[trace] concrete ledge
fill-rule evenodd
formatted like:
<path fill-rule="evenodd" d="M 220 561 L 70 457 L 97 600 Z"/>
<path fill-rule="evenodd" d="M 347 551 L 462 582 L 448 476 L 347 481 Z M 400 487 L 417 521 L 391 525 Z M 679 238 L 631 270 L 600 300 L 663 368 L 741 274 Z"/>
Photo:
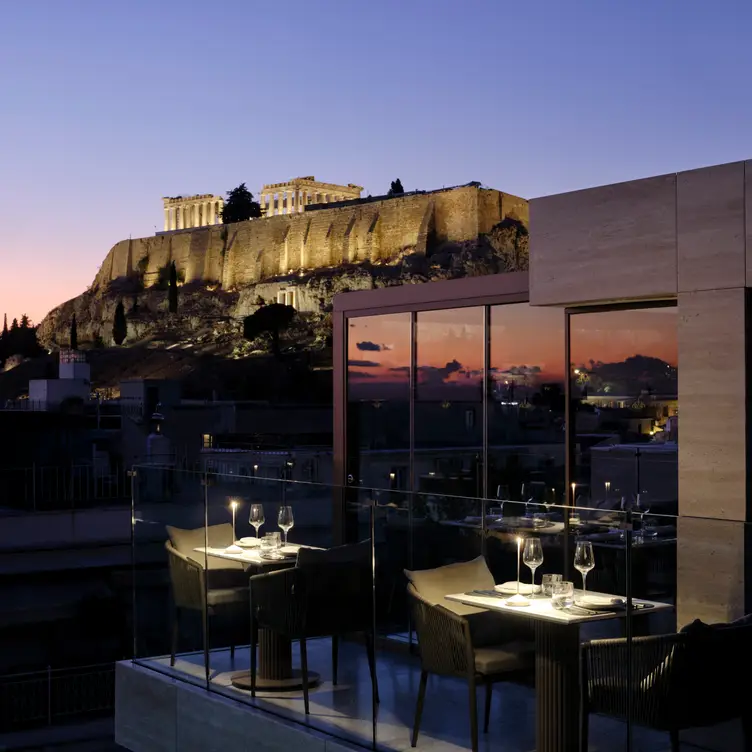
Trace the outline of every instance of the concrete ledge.
<path fill-rule="evenodd" d="M 242 703 L 126 661 L 116 665 L 116 692 L 115 743 L 133 752 L 225 752 L 230 748 L 235 752 L 286 752 L 303 748 L 308 752 L 343 752 L 360 748 L 292 723 L 287 722 Z"/>

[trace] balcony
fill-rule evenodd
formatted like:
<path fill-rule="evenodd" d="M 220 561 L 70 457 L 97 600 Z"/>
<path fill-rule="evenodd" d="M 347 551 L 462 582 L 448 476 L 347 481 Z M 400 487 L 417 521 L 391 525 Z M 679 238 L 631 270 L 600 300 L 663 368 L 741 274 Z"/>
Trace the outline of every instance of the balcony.
<path fill-rule="evenodd" d="M 417 749 L 576 751 L 581 740 L 580 709 L 588 708 L 588 750 L 742 750 L 739 684 L 749 665 L 748 626 L 699 633 L 700 624 L 678 632 L 698 618 L 708 623 L 732 622 L 746 612 L 739 564 L 745 553 L 746 524 L 734 522 L 650 514 L 640 509 L 615 510 L 604 504 L 579 507 L 356 487 L 346 489 L 282 479 L 186 472 L 139 466 L 134 485 L 134 659 L 117 666 L 116 740 L 135 752 L 156 749 L 364 749 L 409 750 L 424 670 L 428 672 Z M 518 609 L 508 605 L 517 583 L 530 584 L 526 540 L 540 540 L 543 559 L 534 576 L 558 573 L 575 584 L 575 606 L 558 611 L 542 593 Z M 259 534 L 280 533 L 278 509 L 291 506 L 293 517 L 287 548 L 267 539 L 263 547 L 252 545 L 260 509 L 264 509 Z M 166 546 L 160 570 L 171 572 L 169 591 L 153 568 L 139 568 L 143 555 L 160 535 Z M 319 552 L 360 542 L 366 556 L 337 564 L 316 562 Z M 594 553 L 594 567 L 587 575 L 587 600 L 583 600 L 582 575 L 573 568 L 578 543 L 587 542 Z M 256 635 L 256 693 L 251 692 L 252 635 Z M 498 595 L 471 592 L 495 586 L 513 582 L 512 590 Z M 494 679 L 485 733 L 486 679 Z M 305 662 L 308 670 L 308 713 L 300 670 Z M 469 688 L 474 682 L 477 696 L 473 724 Z M 605 593 L 614 598 L 603 611 L 597 600 Z M 467 649 L 474 650 L 474 672 L 468 671 Z M 348 591 L 356 571 L 367 578 Z M 375 684 L 369 661 L 372 636 Z M 337 684 L 332 649 L 337 643 Z M 691 707 L 692 715 L 671 710 Z M 227 550 L 235 539 L 244 545 Z"/>

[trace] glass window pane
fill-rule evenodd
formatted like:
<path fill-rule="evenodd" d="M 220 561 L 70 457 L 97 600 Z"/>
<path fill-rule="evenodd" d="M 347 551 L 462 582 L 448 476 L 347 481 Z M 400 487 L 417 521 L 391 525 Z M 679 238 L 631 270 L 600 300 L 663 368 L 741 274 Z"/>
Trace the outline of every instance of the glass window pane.
<path fill-rule="evenodd" d="M 482 495 L 480 467 L 483 449 L 482 409 L 484 345 L 484 309 L 479 307 L 419 312 L 417 316 L 416 339 L 415 466 L 416 491 L 475 497 Z"/>
<path fill-rule="evenodd" d="M 348 472 L 358 484 L 375 488 L 409 488 L 409 399 L 410 393 L 411 313 L 400 313 L 354 318 L 348 320 L 348 400 L 347 423 L 348 451 Z"/>
<path fill-rule="evenodd" d="M 533 307 L 526 303 L 492 306 L 490 314 L 490 376 L 488 414 L 489 425 L 488 430 L 489 452 L 488 485 L 489 496 L 500 499 L 560 503 L 564 497 L 565 471 L 565 394 L 564 313 L 561 309 Z M 519 512 L 518 505 L 505 505 L 504 514 Z"/>
<path fill-rule="evenodd" d="M 618 507 L 635 504 L 639 492 L 642 507 L 651 506 L 654 512 L 676 513 L 678 505 L 678 374 L 677 307 L 660 307 L 577 314 L 570 316 L 571 383 L 575 428 L 574 497 L 598 506 Z"/>

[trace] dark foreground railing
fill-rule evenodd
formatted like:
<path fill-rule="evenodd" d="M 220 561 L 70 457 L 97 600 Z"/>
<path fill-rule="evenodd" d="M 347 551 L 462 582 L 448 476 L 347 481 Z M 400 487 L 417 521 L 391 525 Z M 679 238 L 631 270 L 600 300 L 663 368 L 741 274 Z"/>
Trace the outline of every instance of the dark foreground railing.
<path fill-rule="evenodd" d="M 83 721 L 110 715 L 114 712 L 115 686 L 115 664 L 108 663 L 65 669 L 60 669 L 0 676 L 0 733 L 37 728 L 75 721 Z"/>

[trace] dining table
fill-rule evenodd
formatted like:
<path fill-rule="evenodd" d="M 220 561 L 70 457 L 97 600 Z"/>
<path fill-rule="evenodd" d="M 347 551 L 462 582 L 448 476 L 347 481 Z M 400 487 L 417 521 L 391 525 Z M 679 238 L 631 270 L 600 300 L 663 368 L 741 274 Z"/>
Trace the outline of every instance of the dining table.
<path fill-rule="evenodd" d="M 579 748 L 580 687 L 579 682 L 580 629 L 583 624 L 599 621 L 621 619 L 630 616 L 641 616 L 672 608 L 671 604 L 633 598 L 630 611 L 623 607 L 610 610 L 578 609 L 559 610 L 553 607 L 551 599 L 541 595 L 530 599 L 528 606 L 507 605 L 508 596 L 503 594 L 483 595 L 468 593 L 446 594 L 447 600 L 506 614 L 513 618 L 526 618 L 533 622 L 535 633 L 536 752 L 570 752 Z M 589 596 L 618 597 L 587 591 Z M 582 597 L 582 591 L 576 590 L 574 600 Z"/>
<path fill-rule="evenodd" d="M 258 658 L 256 676 L 256 689 L 265 692 L 285 692 L 303 689 L 302 671 L 293 667 L 292 642 L 289 638 L 272 630 L 261 628 L 258 635 Z M 303 546 L 295 544 L 289 544 L 275 550 L 280 558 L 269 558 L 268 554 L 262 555 L 260 546 L 246 547 L 239 551 L 224 548 L 198 547 L 194 551 L 205 555 L 241 563 L 249 573 L 267 572 L 295 566 L 298 552 Z M 231 674 L 231 683 L 234 687 L 245 690 L 251 690 L 251 678 L 250 669 Z M 311 688 L 320 682 L 320 676 L 316 672 L 308 671 L 308 684 Z"/>

